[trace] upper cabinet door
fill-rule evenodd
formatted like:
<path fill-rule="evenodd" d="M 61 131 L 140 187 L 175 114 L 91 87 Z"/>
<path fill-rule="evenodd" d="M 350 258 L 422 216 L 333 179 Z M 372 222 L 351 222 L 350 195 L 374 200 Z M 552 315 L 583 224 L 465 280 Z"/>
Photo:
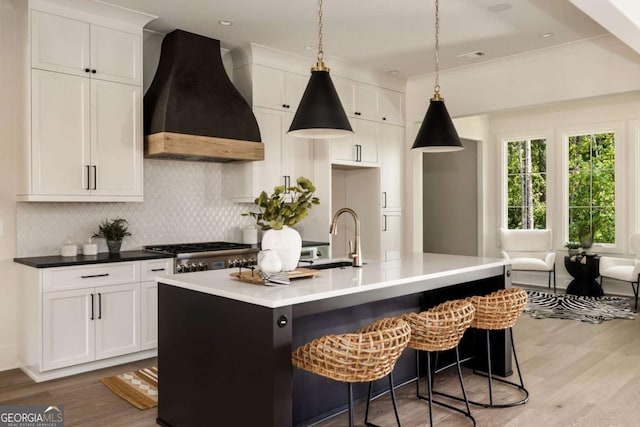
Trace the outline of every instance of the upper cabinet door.
<path fill-rule="evenodd" d="M 404 96 L 402 93 L 393 91 L 386 89 L 380 89 L 379 94 L 379 104 L 380 110 L 379 112 L 381 120 L 386 123 L 400 125 L 404 125 Z"/>
<path fill-rule="evenodd" d="M 289 110 L 293 113 L 295 113 L 301 100 L 309 80 L 309 76 L 305 76 L 298 74 L 286 72 L 285 81 L 285 96 L 286 104 L 288 105 L 287 110 Z"/>
<path fill-rule="evenodd" d="M 91 134 L 91 157 L 92 161 L 90 178 L 92 195 L 97 196 L 142 196 L 142 182 L 143 178 L 141 113 L 140 108 L 141 89 L 137 86 L 126 85 L 94 79 L 91 83 Z"/>
<path fill-rule="evenodd" d="M 355 82 L 345 79 L 338 77 L 332 79 L 337 92 L 341 101 L 343 107 L 347 115 L 354 118 L 355 108 Z"/>
<path fill-rule="evenodd" d="M 286 108 L 286 102 L 284 98 L 285 86 L 285 72 L 274 68 L 255 65 L 253 69 L 253 107 L 258 106 L 281 110 Z"/>
<path fill-rule="evenodd" d="M 39 70 L 32 70 L 32 129 L 31 133 L 32 143 L 32 162 L 31 187 L 33 194 L 46 195 L 90 195 L 88 168 L 90 170 L 90 79 L 58 73 Z"/>
<path fill-rule="evenodd" d="M 92 78 L 136 85 L 141 85 L 141 40 L 138 35 L 94 25 L 91 25 L 91 58 Z"/>
<path fill-rule="evenodd" d="M 91 66 L 90 59 L 90 24 L 71 19 L 33 10 L 31 18 L 32 27 L 31 48 L 31 60 L 33 68 L 43 69 L 77 75 L 89 75 Z"/>
<path fill-rule="evenodd" d="M 378 110 L 378 88 L 367 84 L 359 83 L 356 85 L 355 100 L 355 110 L 354 114 L 359 118 L 369 120 L 380 121 Z"/>

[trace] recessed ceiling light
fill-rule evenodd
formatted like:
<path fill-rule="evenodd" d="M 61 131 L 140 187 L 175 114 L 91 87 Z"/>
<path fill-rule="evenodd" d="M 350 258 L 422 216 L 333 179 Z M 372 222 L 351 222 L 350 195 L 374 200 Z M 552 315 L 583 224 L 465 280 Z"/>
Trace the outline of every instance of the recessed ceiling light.
<path fill-rule="evenodd" d="M 497 3 L 488 7 L 487 9 L 492 12 L 502 12 L 508 10 L 512 8 L 512 5 L 508 3 Z"/>
<path fill-rule="evenodd" d="M 392 75 L 398 75 L 399 73 L 399 71 L 397 70 L 389 70 L 388 73 Z"/>
<path fill-rule="evenodd" d="M 218 23 L 223 26 L 232 26 L 233 24 L 233 22 L 229 20 L 219 20 Z"/>
<path fill-rule="evenodd" d="M 546 32 L 538 35 L 540 36 L 538 37 L 545 38 L 549 38 L 554 36 L 554 33 L 552 32 Z"/>
<path fill-rule="evenodd" d="M 316 49 L 316 46 L 310 45 L 306 45 L 305 48 L 307 50 L 312 50 Z"/>

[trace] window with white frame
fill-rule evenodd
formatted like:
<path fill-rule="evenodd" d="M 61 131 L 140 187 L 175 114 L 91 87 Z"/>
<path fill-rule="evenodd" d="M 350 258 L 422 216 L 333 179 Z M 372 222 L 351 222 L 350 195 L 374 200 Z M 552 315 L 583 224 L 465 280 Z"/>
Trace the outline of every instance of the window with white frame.
<path fill-rule="evenodd" d="M 615 132 L 572 133 L 567 136 L 568 154 L 568 236 L 570 241 L 591 241 L 598 244 L 612 245 L 616 243 L 616 197 Z"/>
<path fill-rule="evenodd" d="M 508 229 L 546 229 L 547 203 L 547 171 L 546 158 L 547 146 L 545 138 L 526 138 L 528 139 L 510 140 L 506 141 L 506 164 L 507 180 L 506 221 Z"/>

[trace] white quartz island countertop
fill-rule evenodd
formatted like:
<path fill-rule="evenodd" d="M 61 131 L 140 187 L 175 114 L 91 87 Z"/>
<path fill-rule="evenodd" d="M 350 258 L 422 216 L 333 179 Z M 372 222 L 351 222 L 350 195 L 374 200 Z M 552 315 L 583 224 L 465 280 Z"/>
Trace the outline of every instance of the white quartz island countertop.
<path fill-rule="evenodd" d="M 157 278 L 158 282 L 186 289 L 270 308 L 276 308 L 317 301 L 337 297 L 420 283 L 427 286 L 431 283 L 437 288 L 437 283 L 463 275 L 473 278 L 476 273 L 479 279 L 488 271 L 502 268 L 510 262 L 506 260 L 493 258 L 421 253 L 415 253 L 396 261 L 384 262 L 370 262 L 359 268 L 349 267 L 320 270 L 318 275 L 313 278 L 298 279 L 292 280 L 290 286 L 266 286 L 242 282 L 229 275 L 238 269 L 226 269 L 171 275 Z"/>

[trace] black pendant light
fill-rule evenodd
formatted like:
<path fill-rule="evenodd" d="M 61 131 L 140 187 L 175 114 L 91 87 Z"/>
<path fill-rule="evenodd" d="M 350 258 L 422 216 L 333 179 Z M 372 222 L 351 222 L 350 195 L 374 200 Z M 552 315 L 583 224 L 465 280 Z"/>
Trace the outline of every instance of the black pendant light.
<path fill-rule="evenodd" d="M 318 0 L 318 23 L 319 21 L 317 63 L 311 70 L 311 76 L 289 129 L 288 134 L 294 137 L 324 139 L 342 137 L 352 135 L 353 131 L 329 74 L 330 69 L 323 63 L 322 28 L 322 0 Z"/>
<path fill-rule="evenodd" d="M 439 75 L 439 0 L 435 0 L 435 70 L 436 74 L 435 79 L 434 96 L 430 99 L 430 104 L 415 141 L 411 148 L 426 152 L 448 152 L 462 150 L 463 146 L 444 103 L 444 98 L 440 96 Z"/>

